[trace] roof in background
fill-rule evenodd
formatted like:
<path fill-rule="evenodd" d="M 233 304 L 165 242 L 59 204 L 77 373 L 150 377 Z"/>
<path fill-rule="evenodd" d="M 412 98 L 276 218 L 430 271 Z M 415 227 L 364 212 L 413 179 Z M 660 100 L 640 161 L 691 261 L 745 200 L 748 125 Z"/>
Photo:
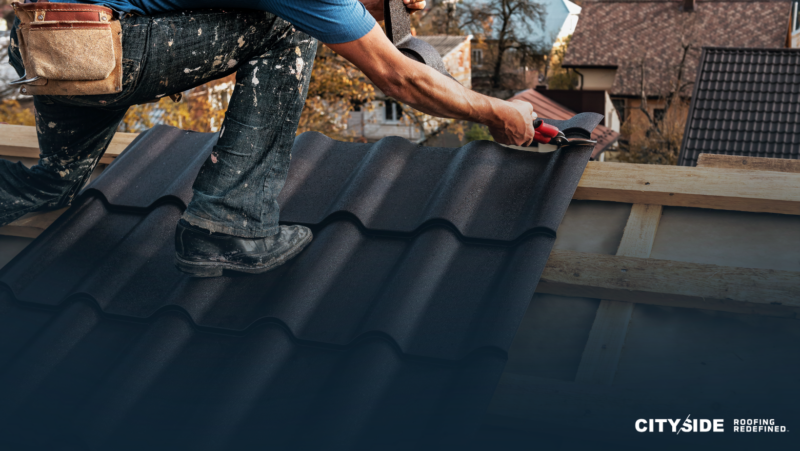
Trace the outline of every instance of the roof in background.
<path fill-rule="evenodd" d="M 694 49 L 690 52 L 684 81 L 694 80 L 701 46 L 714 46 L 765 48 L 780 48 L 785 46 L 791 1 L 757 1 L 739 2 L 733 1 L 697 2 L 695 13 L 687 13 L 680 10 L 680 2 L 666 1 L 630 2 L 618 1 L 586 2 L 581 16 L 592 20 L 580 20 L 569 46 L 564 62 L 564 67 L 618 67 L 616 77 L 610 94 L 625 96 L 639 96 L 641 91 L 641 60 L 646 59 L 647 95 L 658 96 L 664 94 L 675 77 L 682 53 L 681 34 L 694 36 L 686 42 L 692 42 Z M 690 86 L 684 93 L 690 94 Z"/>
<path fill-rule="evenodd" d="M 695 166 L 701 153 L 774 158 L 800 159 L 800 49 L 739 49 L 705 48 L 702 55 L 698 77 L 686 127 L 679 165 Z"/>
<path fill-rule="evenodd" d="M 524 100 L 531 103 L 534 107 L 534 111 L 542 118 L 549 118 L 559 120 L 566 120 L 577 114 L 533 89 L 529 89 L 517 94 L 509 100 Z M 602 125 L 598 125 L 592 133 L 591 138 L 597 141 L 591 158 L 595 158 L 601 153 L 618 140 L 620 135 L 616 132 Z"/>
<path fill-rule="evenodd" d="M 27 449 L 50 449 L 66 442 L 78 449 L 254 449 L 409 449 L 466 447 L 481 421 L 503 369 L 509 347 L 529 303 L 555 239 L 555 234 L 591 153 L 590 148 L 542 154 L 513 151 L 490 142 L 476 142 L 459 149 L 420 147 L 397 137 L 370 144 L 341 143 L 310 132 L 296 139 L 289 178 L 280 198 L 283 222 L 309 224 L 316 238 L 301 255 L 278 269 L 262 275 L 191 279 L 173 268 L 173 229 L 191 195 L 191 182 L 213 147 L 217 135 L 192 133 L 162 126 L 142 135 L 82 194 L 61 218 L 0 272 L 0 385 L 15 389 L 0 391 L 0 418 L 6 429 L 0 440 Z M 559 125 L 570 136 L 586 136 L 601 116 L 587 113 Z"/>
<path fill-rule="evenodd" d="M 432 45 L 440 55 L 441 57 L 445 57 L 449 53 L 464 42 L 472 39 L 472 35 L 466 36 L 436 35 L 430 35 L 428 36 L 415 36 L 418 38 Z"/>

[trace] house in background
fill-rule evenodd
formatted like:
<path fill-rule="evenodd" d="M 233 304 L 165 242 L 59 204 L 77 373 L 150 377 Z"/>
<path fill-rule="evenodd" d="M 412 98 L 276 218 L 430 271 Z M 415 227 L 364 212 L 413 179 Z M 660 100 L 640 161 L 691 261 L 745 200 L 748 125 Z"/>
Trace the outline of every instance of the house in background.
<path fill-rule="evenodd" d="M 368 142 L 376 141 L 388 136 L 399 136 L 417 142 L 421 142 L 429 135 L 448 123 L 448 121 L 422 114 L 405 112 L 398 103 L 377 91 L 377 99 L 371 105 L 363 106 L 352 112 L 348 121 L 348 128 L 357 136 Z M 441 36 L 416 36 L 433 46 L 441 56 L 448 71 L 454 78 L 467 88 L 472 88 L 471 51 L 472 36 Z"/>
<path fill-rule="evenodd" d="M 642 90 L 649 99 L 648 106 L 656 116 L 663 111 L 663 98 L 675 82 L 683 53 L 682 45 L 690 45 L 681 82 L 681 95 L 689 98 L 695 77 L 701 48 L 705 46 L 763 48 L 784 48 L 787 42 L 787 18 L 797 2 L 783 1 L 733 1 L 673 0 L 651 1 L 605 0 L 601 2 L 584 2 L 582 15 L 592 19 L 579 21 L 562 66 L 575 71 L 581 81 L 578 89 L 607 91 L 624 121 L 627 112 L 639 107 Z"/>

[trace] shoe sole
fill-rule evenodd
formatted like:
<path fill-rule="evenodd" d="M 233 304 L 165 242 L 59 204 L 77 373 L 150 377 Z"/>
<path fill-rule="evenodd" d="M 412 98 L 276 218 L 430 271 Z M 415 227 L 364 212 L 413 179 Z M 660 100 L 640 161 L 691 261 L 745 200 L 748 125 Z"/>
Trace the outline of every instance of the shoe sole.
<path fill-rule="evenodd" d="M 263 273 L 279 267 L 299 254 L 313 240 L 313 234 L 309 233 L 308 237 L 305 238 L 278 259 L 268 265 L 262 266 L 256 268 L 249 266 L 223 262 L 204 262 L 188 261 L 181 258 L 176 254 L 175 257 L 175 266 L 183 272 L 188 274 L 193 277 L 204 278 L 218 277 L 222 276 L 224 270 L 254 274 Z"/>

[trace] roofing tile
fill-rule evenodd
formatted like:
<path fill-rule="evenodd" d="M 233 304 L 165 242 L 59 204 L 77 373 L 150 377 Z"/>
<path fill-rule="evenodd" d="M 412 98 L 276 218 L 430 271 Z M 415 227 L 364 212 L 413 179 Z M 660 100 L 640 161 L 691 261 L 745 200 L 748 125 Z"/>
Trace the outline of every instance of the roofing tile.
<path fill-rule="evenodd" d="M 528 303 L 537 281 L 527 275 L 541 272 L 555 236 L 551 231 L 536 231 L 514 242 L 463 241 L 449 226 L 436 224 L 410 234 L 367 232 L 351 215 L 341 215 L 316 226 L 313 244 L 296 259 L 265 275 L 201 279 L 187 277 L 173 266 L 173 233 L 182 209 L 172 204 L 161 205 L 141 215 L 109 210 L 99 198 L 88 195 L 60 227 L 60 236 L 44 237 L 41 249 L 66 249 L 70 252 L 26 252 L 1 278 L 20 301 L 55 307 L 86 297 L 93 299 L 106 314 L 143 319 L 157 315 L 159 311 L 177 308 L 188 313 L 195 325 L 242 332 L 257 323 L 272 322 L 285 326 L 297 339 L 343 345 L 356 341 L 363 335 L 380 333 L 394 341 L 404 353 L 456 361 L 481 348 L 508 349 L 516 324 L 500 318 L 491 321 L 492 328 L 485 328 L 497 309 L 514 310 Z"/>
<path fill-rule="evenodd" d="M 550 154 L 516 152 L 484 141 L 461 149 L 422 148 L 394 138 L 371 145 L 337 143 L 318 135 L 304 135 L 296 141 L 287 189 L 281 196 L 285 222 L 305 222 L 313 228 L 316 237 L 303 253 L 279 269 L 261 275 L 192 279 L 172 266 L 174 226 L 191 195 L 190 184 L 216 137 L 158 127 L 141 136 L 110 168 L 78 197 L 72 207 L 0 273 L 0 388 L 0 423 L 6 427 L 0 442 L 28 449 L 51 449 L 66 443 L 78 449 L 423 449 L 468 448 L 470 435 L 482 419 L 505 362 L 507 350 L 533 294 L 555 238 L 555 232 L 589 158 L 591 148 L 564 149 Z M 589 113 L 558 124 L 570 136 L 588 136 L 600 117 Z"/>
<path fill-rule="evenodd" d="M 682 40 L 690 39 L 692 45 L 684 80 L 693 80 L 697 70 L 701 46 L 751 47 L 756 48 L 779 48 L 785 45 L 788 19 L 792 1 L 697 1 L 695 11 L 691 13 L 683 12 L 676 1 L 618 1 L 585 2 L 581 15 L 592 19 L 579 21 L 563 63 L 564 67 L 617 67 L 617 72 L 610 94 L 624 96 L 639 96 L 641 88 L 641 62 L 644 58 L 647 73 L 648 95 L 659 96 L 667 92 L 682 55 Z M 733 54 L 728 60 L 724 54 L 712 60 L 713 70 L 729 71 L 723 66 L 741 64 Z M 747 55 L 752 59 L 760 58 L 763 65 L 766 55 Z M 758 70 L 758 65 L 749 65 L 748 70 Z"/>
<path fill-rule="evenodd" d="M 352 449 L 372 450 L 445 449 L 451 445 L 468 447 L 466 430 L 478 428 L 482 416 L 474 414 L 486 409 L 506 359 L 495 353 L 482 353 L 456 363 L 410 358 L 399 353 L 391 342 L 372 336 L 344 348 L 297 342 L 277 324 L 263 324 L 239 335 L 199 330 L 182 314 L 168 310 L 146 322 L 108 318 L 89 303 L 77 301 L 57 310 L 30 309 L 0 294 L 0 383 L 13 389 L 0 390 L 0 420 L 4 426 L 0 444 L 5 449 L 45 450 L 64 449 L 97 450 L 238 450 L 253 449 L 329 450 Z"/>
<path fill-rule="evenodd" d="M 800 137 L 800 130 L 796 125 L 800 120 L 797 113 L 800 102 L 800 80 L 791 80 L 778 72 L 800 56 L 800 49 L 749 49 L 705 48 L 702 54 L 698 79 L 695 89 L 686 126 L 685 137 L 679 160 L 680 165 L 695 166 L 700 153 L 719 153 L 729 155 L 800 159 L 800 146 L 781 143 L 795 143 Z M 763 73 L 755 76 L 748 75 L 749 79 L 759 78 L 759 82 L 729 84 L 720 82 L 729 75 L 752 73 L 757 70 Z M 710 62 L 724 58 L 739 61 L 728 65 L 723 70 L 715 71 L 716 63 Z M 718 99 L 711 102 L 706 99 Z"/>

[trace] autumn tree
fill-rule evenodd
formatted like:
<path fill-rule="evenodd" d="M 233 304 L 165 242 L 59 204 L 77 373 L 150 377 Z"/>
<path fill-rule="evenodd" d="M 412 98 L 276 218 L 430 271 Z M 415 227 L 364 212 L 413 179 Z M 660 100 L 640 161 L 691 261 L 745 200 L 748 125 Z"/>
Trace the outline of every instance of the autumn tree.
<path fill-rule="evenodd" d="M 547 81 L 548 89 L 561 90 L 572 90 L 578 85 L 578 77 L 576 73 L 562 67 L 562 63 L 567 51 L 572 35 L 571 35 L 555 43 L 549 57 L 549 65 L 547 77 Z"/>
<path fill-rule="evenodd" d="M 485 40 L 488 54 L 483 57 L 491 66 L 489 87 L 483 88 L 475 86 L 476 90 L 481 90 L 488 94 L 500 97 L 508 97 L 518 90 L 529 86 L 522 86 L 518 69 L 538 65 L 543 61 L 545 53 L 542 42 L 532 40 L 531 36 L 535 36 L 536 31 L 543 30 L 546 16 L 545 5 L 534 0 L 478 0 L 462 4 L 461 27 Z"/>

